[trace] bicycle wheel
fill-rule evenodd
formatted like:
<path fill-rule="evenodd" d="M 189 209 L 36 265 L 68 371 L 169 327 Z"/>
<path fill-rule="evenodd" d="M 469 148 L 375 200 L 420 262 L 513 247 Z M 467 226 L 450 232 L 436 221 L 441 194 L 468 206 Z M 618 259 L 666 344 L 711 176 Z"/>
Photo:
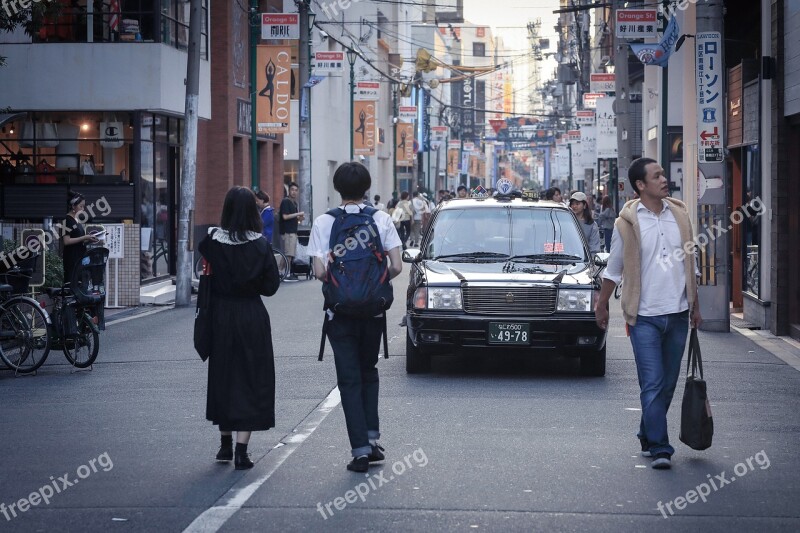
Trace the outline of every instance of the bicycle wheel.
<path fill-rule="evenodd" d="M 277 250 L 273 250 L 276 263 L 277 263 L 280 280 L 282 281 L 289 275 L 290 271 L 290 265 L 285 255 L 281 251 Z"/>
<path fill-rule="evenodd" d="M 89 315 L 79 310 L 82 314 L 78 319 L 77 330 L 77 334 L 68 336 L 63 339 L 63 351 L 66 358 L 71 364 L 77 368 L 87 368 L 94 362 L 97 357 L 99 350 L 99 335 L 98 331 Z"/>
<path fill-rule="evenodd" d="M 27 374 L 36 371 L 44 362 L 49 354 L 50 346 L 50 341 L 47 316 L 35 300 L 24 297 L 17 297 L 9 300 L 3 306 L 3 310 L 0 314 L 0 358 L 10 369 L 19 374 Z"/>

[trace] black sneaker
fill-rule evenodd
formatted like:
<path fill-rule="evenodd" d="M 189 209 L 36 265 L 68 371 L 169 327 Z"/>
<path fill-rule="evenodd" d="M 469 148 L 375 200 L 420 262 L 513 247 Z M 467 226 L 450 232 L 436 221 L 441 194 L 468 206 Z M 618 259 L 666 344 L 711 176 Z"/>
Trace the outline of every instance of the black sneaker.
<path fill-rule="evenodd" d="M 386 458 L 382 452 L 385 450 L 380 445 L 376 444 L 371 446 L 372 450 L 368 457 L 369 462 L 375 462 L 382 461 Z"/>
<path fill-rule="evenodd" d="M 646 439 L 644 439 L 640 438 L 641 450 L 641 456 L 644 457 L 652 457 L 652 454 L 649 449 L 649 444 Z"/>
<path fill-rule="evenodd" d="M 354 472 L 364 473 L 368 471 L 369 467 L 369 458 L 366 454 L 353 459 L 347 466 L 347 469 Z"/>
<path fill-rule="evenodd" d="M 661 452 L 656 454 L 652 463 L 651 466 L 654 469 L 671 469 L 671 455 L 665 452 Z"/>

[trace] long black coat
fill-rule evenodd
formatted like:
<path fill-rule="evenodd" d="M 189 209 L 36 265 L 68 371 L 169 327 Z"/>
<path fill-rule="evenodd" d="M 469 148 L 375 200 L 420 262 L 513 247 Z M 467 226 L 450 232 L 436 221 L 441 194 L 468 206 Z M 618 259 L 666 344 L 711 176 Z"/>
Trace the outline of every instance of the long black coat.
<path fill-rule="evenodd" d="M 253 431 L 266 430 L 275 426 L 274 404 L 275 388 L 274 358 L 269 316 L 260 295 L 272 296 L 281 284 L 271 245 L 262 237 L 244 244 L 223 244 L 207 236 L 200 244 L 198 249 L 212 267 L 211 310 L 214 327 L 213 346 L 209 361 L 206 417 L 222 431 Z"/>

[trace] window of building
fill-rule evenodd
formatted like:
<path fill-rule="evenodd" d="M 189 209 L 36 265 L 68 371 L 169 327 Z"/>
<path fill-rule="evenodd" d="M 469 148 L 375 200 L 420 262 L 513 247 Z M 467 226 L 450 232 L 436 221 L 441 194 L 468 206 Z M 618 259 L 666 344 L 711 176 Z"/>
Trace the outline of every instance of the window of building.
<path fill-rule="evenodd" d="M 485 57 L 485 43 L 478 42 L 474 42 L 473 45 L 473 56 L 476 57 Z"/>
<path fill-rule="evenodd" d="M 76 2 L 61 0 L 61 5 L 57 16 L 44 19 L 39 30 L 33 37 L 33 42 L 160 42 L 182 50 L 188 50 L 190 4 L 188 0 L 122 0 L 118 1 L 119 11 L 115 11 L 111 2 L 94 2 L 90 7 L 85 0 Z M 203 59 L 208 59 L 208 0 L 202 0 L 201 55 Z"/>
<path fill-rule="evenodd" d="M 750 293 L 760 299 L 761 262 L 760 248 L 761 232 L 761 217 L 754 215 L 745 217 L 743 224 L 743 234 L 744 244 L 743 249 L 745 253 L 743 273 L 744 277 L 743 290 Z M 743 183 L 744 187 L 743 203 L 747 204 L 754 199 L 761 197 L 761 186 L 760 157 L 758 144 L 744 147 L 742 154 Z"/>

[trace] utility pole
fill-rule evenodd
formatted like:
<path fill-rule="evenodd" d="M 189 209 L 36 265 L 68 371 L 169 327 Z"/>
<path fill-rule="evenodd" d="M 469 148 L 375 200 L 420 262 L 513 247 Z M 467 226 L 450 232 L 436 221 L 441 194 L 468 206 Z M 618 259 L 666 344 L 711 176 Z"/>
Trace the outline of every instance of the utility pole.
<path fill-rule="evenodd" d="M 251 136 L 250 140 L 251 156 L 251 186 L 254 190 L 260 187 L 259 172 L 258 144 L 257 139 L 258 132 L 257 127 L 257 47 L 259 39 L 259 33 L 260 19 L 258 9 L 258 0 L 250 0 L 249 26 L 250 32 L 250 45 L 249 49 L 250 69 L 250 81 L 249 85 L 251 104 Z"/>
<path fill-rule="evenodd" d="M 311 67 L 310 56 L 311 28 L 309 14 L 309 6 L 310 0 L 298 0 L 299 24 L 300 39 L 299 44 L 299 86 L 301 93 L 304 92 L 309 111 L 308 116 L 305 120 L 300 119 L 299 132 L 299 167 L 298 171 L 300 191 L 300 210 L 306 214 L 306 220 L 313 221 L 313 211 L 311 172 L 311 89 L 306 87 L 309 80 Z"/>
<path fill-rule="evenodd" d="M 617 143 L 618 149 L 617 182 L 621 183 L 628 178 L 628 169 L 632 161 L 632 146 L 629 132 L 633 131 L 629 102 L 630 94 L 628 60 L 630 48 L 626 39 L 615 37 L 614 59 L 615 87 L 615 100 L 614 105 L 617 123 Z M 613 191 L 609 190 L 607 194 L 611 198 L 614 208 L 618 213 L 619 203 L 619 187 L 615 187 Z M 624 0 L 616 0 L 616 9 L 622 9 L 625 4 Z"/>
<path fill-rule="evenodd" d="M 398 112 L 398 98 L 397 93 L 399 89 L 399 83 L 392 81 L 390 86 L 392 91 L 393 107 L 392 126 L 393 134 L 393 187 L 392 191 L 399 194 L 397 176 L 397 134 Z"/>
<path fill-rule="evenodd" d="M 202 18 L 201 0 L 191 0 L 190 5 L 189 45 L 187 53 L 187 77 L 185 101 L 185 112 L 183 138 L 184 142 L 182 158 L 181 189 L 178 235 L 176 294 L 176 307 L 188 306 L 191 302 L 192 274 L 192 244 L 190 240 L 192 233 L 190 226 L 193 222 L 197 160 L 198 109 L 199 95 L 200 44 L 201 36 Z"/>

